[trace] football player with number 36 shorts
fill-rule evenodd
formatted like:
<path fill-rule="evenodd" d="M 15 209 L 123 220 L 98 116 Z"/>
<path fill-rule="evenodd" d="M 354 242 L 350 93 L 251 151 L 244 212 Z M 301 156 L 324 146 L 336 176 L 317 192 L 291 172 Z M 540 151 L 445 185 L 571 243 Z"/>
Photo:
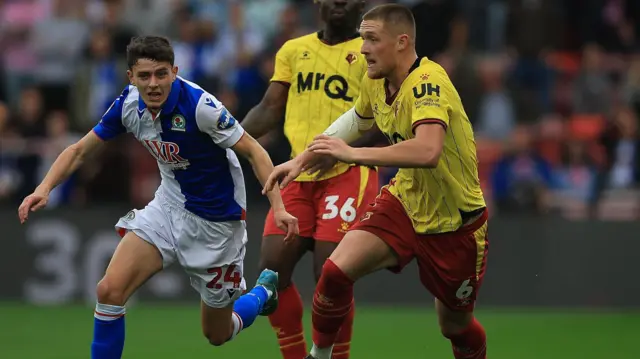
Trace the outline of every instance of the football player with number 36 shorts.
<path fill-rule="evenodd" d="M 174 64 L 174 51 L 169 41 L 160 37 L 146 36 L 132 39 L 127 48 L 128 76 L 131 83 L 114 102 L 91 132 L 61 153 L 40 185 L 23 202 L 19 209 L 20 220 L 24 223 L 30 213 L 45 206 L 50 191 L 76 170 L 108 141 L 128 131 L 146 148 L 157 161 L 162 181 L 153 199 L 144 209 L 131 211 L 117 222 L 116 227 L 122 238 L 97 289 L 97 303 L 94 316 L 94 336 L 91 348 L 91 359 L 121 359 L 125 338 L 125 303 L 138 288 L 155 274 L 177 261 L 188 274 L 192 285 L 201 295 L 201 320 L 203 333 L 212 345 L 221 345 L 235 337 L 241 330 L 250 326 L 258 315 L 266 315 L 277 307 L 278 273 L 267 269 L 263 271 L 254 288 L 244 295 L 243 264 L 247 239 L 245 219 L 246 205 L 244 179 L 236 152 L 249 160 L 258 179 L 264 183 L 274 167 L 267 153 L 239 124 L 218 100 L 198 86 L 177 76 L 178 69 Z M 298 234 L 297 219 L 285 211 L 279 189 L 267 193 L 272 206 L 274 224 L 290 237 Z"/>
<path fill-rule="evenodd" d="M 413 259 L 417 260 L 421 282 L 436 298 L 435 304 L 442 334 L 451 341 L 455 359 L 486 358 L 486 336 L 483 328 L 473 315 L 475 301 L 484 277 L 488 247 L 487 232 L 487 210 L 479 182 L 474 134 L 457 92 L 443 68 L 427 58 L 418 58 L 415 49 L 415 22 L 410 10 L 401 5 L 388 4 L 375 7 L 364 15 L 360 30 L 364 40 L 361 51 L 368 63 L 367 76 L 354 107 L 342 115 L 298 157 L 275 168 L 267 183 L 266 192 L 280 181 L 283 187 L 308 166 L 309 160 L 318 155 L 330 155 L 343 162 L 364 165 L 399 167 L 397 175 L 380 193 L 356 224 L 350 229 L 323 267 L 313 301 L 313 346 L 308 358 L 329 359 L 341 325 L 348 315 L 353 298 L 353 284 L 361 277 L 386 268 L 398 273 Z M 348 145 L 375 123 L 393 145 L 381 148 L 355 148 Z"/>
<path fill-rule="evenodd" d="M 275 70 L 269 87 L 261 103 L 254 107 L 244 119 L 242 125 L 249 134 L 257 139 L 276 127 L 284 113 L 284 133 L 291 145 L 293 158 L 303 152 L 313 140 L 345 111 L 352 107 L 362 90 L 361 83 L 366 71 L 366 63 L 360 52 L 362 40 L 356 30 L 364 9 L 364 0 L 320 0 L 319 9 L 324 25 L 321 31 L 287 41 L 279 50 L 275 58 Z M 273 224 L 273 211 L 268 213 L 263 234 L 260 267 L 276 269 L 279 274 L 279 309 L 268 317 L 277 335 L 283 359 L 302 359 L 307 353 L 302 324 L 303 306 L 299 292 L 290 278 L 295 266 L 307 251 L 313 251 L 315 279 L 319 278 L 322 266 L 347 231 L 379 191 L 377 172 L 372 166 L 360 166 L 338 162 L 329 155 L 319 160 L 328 162 L 328 167 L 318 173 L 312 168 L 301 174 L 281 192 L 287 210 L 299 220 L 300 237 L 287 243 L 283 241 L 284 232 Z M 345 359 L 349 357 L 354 311 L 350 311 L 342 326 L 333 354 L 333 359 Z M 375 129 L 360 140 L 364 143 L 374 140 L 379 131 Z"/>

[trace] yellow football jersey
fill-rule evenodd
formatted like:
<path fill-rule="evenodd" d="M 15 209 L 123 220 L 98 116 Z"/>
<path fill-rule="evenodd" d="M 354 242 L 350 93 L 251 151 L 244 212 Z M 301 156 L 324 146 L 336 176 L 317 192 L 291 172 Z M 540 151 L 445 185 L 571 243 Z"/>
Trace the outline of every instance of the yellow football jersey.
<path fill-rule="evenodd" d="M 333 45 L 326 44 L 320 38 L 320 33 L 313 33 L 286 42 L 277 53 L 275 61 L 275 71 L 271 80 L 288 84 L 289 88 L 284 127 L 284 132 L 292 147 L 292 158 L 303 152 L 313 140 L 314 137 L 320 134 L 341 115 L 352 107 L 360 92 L 362 79 L 366 72 L 366 62 L 360 52 L 362 40 L 356 33 L 351 40 Z M 339 163 L 321 179 L 331 178 L 343 173 L 350 167 L 346 164 Z M 316 178 L 305 173 L 298 176 L 297 181 L 312 181 Z"/>
<path fill-rule="evenodd" d="M 356 103 L 356 112 L 362 116 L 373 116 L 380 129 L 387 137 L 392 144 L 405 140 L 415 138 L 414 131 L 417 126 L 426 123 L 436 123 L 442 125 L 446 131 L 443 150 L 436 168 L 402 168 L 387 187 L 391 193 L 401 201 L 413 223 L 415 231 L 422 234 L 441 233 L 454 231 L 462 226 L 462 215 L 486 207 L 478 175 L 476 149 L 473 131 L 458 94 L 445 71 L 441 66 L 426 57 L 418 60 L 398 91 L 396 97 L 391 104 L 386 103 L 385 80 L 372 80 L 367 78 L 362 82 L 363 89 Z"/>

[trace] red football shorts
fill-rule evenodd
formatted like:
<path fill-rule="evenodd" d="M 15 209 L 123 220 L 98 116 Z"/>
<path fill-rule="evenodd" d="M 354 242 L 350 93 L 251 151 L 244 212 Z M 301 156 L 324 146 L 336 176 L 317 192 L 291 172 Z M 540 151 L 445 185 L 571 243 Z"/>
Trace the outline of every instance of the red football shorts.
<path fill-rule="evenodd" d="M 379 237 L 391 247 L 398 257 L 398 266 L 388 269 L 399 274 L 405 266 L 416 257 L 418 263 L 420 280 L 427 289 L 450 309 L 458 311 L 472 311 L 484 276 L 488 249 L 487 226 L 488 213 L 485 209 L 480 218 L 454 232 L 423 235 L 415 233 L 412 223 L 400 201 L 386 189 L 382 189 L 374 204 L 368 207 L 365 214 L 351 229 L 367 231 Z"/>
<path fill-rule="evenodd" d="M 368 206 L 375 198 L 379 190 L 378 183 L 377 171 L 367 167 L 352 166 L 341 175 L 324 180 L 312 182 L 291 182 L 281 192 L 285 208 L 289 213 L 298 218 L 300 232 L 300 236 L 322 241 L 339 242 L 355 220 L 361 217 Z M 266 219 L 263 236 L 272 235 L 285 235 L 283 231 L 276 226 L 272 210 L 270 210 Z"/>

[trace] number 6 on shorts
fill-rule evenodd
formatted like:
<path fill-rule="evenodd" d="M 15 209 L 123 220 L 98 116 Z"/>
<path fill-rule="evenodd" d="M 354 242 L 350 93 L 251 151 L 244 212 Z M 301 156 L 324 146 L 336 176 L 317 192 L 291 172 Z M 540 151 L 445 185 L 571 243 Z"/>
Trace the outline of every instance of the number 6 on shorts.
<path fill-rule="evenodd" d="M 456 293 L 456 297 L 459 299 L 465 299 L 471 296 L 472 293 L 474 288 L 471 286 L 469 286 L 471 279 L 466 279 L 468 280 L 463 281 L 461 285 L 458 289 Z"/>

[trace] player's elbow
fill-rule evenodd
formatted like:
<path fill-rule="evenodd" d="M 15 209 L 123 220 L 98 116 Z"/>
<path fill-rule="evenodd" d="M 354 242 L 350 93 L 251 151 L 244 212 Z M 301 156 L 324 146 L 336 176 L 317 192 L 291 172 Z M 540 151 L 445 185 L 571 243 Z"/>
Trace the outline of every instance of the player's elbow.
<path fill-rule="evenodd" d="M 71 145 L 64 150 L 63 153 L 65 153 L 69 156 L 75 161 L 73 162 L 78 162 L 82 163 L 86 157 L 87 156 L 87 152 L 85 147 L 83 146 L 81 142 L 78 142 Z"/>
<path fill-rule="evenodd" d="M 262 122 L 266 122 L 270 127 L 275 125 L 282 117 L 284 113 L 286 105 L 286 100 L 276 99 L 267 97 L 262 99 L 262 100 L 254 109 L 259 115 Z"/>
<path fill-rule="evenodd" d="M 427 148 L 417 153 L 419 157 L 419 163 L 420 167 L 425 168 L 436 168 L 438 164 L 440 159 L 441 151 L 436 149 L 431 148 Z"/>

